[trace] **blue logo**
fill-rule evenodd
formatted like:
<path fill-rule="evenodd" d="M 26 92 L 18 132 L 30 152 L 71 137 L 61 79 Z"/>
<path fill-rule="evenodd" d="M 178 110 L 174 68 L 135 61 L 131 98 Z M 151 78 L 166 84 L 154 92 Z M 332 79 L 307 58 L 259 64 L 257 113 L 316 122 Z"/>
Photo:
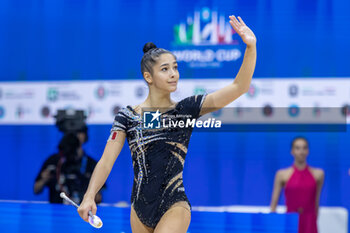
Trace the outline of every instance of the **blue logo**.
<path fill-rule="evenodd" d="M 140 86 L 136 88 L 135 92 L 136 96 L 140 98 L 144 96 L 145 92 L 145 90 L 144 86 Z"/>
<path fill-rule="evenodd" d="M 289 95 L 292 97 L 296 97 L 298 94 L 298 86 L 293 84 L 293 86 L 292 84 L 289 88 Z"/>
<path fill-rule="evenodd" d="M 3 118 L 5 114 L 5 110 L 1 105 L 0 107 L 0 118 Z"/>
<path fill-rule="evenodd" d="M 144 128 L 147 129 L 151 129 L 160 128 L 160 116 L 161 114 L 158 109 L 156 112 L 152 111 L 154 112 L 149 111 L 145 111 L 143 115 L 144 124 Z"/>
<path fill-rule="evenodd" d="M 212 112 L 211 115 L 213 115 L 215 117 L 219 117 L 222 113 L 222 109 L 219 109 L 219 110 Z"/>
<path fill-rule="evenodd" d="M 297 117 L 299 115 L 300 111 L 300 110 L 299 106 L 295 105 L 291 105 L 288 109 L 288 112 L 291 117 Z"/>
<path fill-rule="evenodd" d="M 237 108 L 234 108 L 235 111 L 234 112 L 235 116 L 240 117 L 242 116 L 243 112 L 243 108 L 239 106 L 235 107 Z"/>

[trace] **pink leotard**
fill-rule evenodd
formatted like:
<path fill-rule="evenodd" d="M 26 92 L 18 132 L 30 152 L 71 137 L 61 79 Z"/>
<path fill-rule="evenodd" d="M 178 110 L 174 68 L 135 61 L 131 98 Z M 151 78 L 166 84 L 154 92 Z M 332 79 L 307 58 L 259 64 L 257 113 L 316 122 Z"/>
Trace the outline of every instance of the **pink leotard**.
<path fill-rule="evenodd" d="M 311 173 L 309 167 L 307 166 L 302 170 L 298 170 L 294 164 L 293 167 L 294 171 L 286 184 L 285 189 L 285 196 L 286 200 L 287 212 L 295 212 L 299 213 L 299 233 L 317 233 L 317 223 L 316 202 L 317 184 L 315 179 Z"/>

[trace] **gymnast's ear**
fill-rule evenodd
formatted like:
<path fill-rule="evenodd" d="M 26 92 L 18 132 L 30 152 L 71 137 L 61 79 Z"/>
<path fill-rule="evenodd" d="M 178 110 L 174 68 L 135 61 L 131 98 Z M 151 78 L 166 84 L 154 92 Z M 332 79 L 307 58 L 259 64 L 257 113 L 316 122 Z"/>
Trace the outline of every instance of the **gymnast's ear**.
<path fill-rule="evenodd" d="M 151 74 L 148 72 L 144 72 L 143 76 L 144 76 L 145 81 L 149 84 L 153 84 L 151 83 L 153 82 Z"/>

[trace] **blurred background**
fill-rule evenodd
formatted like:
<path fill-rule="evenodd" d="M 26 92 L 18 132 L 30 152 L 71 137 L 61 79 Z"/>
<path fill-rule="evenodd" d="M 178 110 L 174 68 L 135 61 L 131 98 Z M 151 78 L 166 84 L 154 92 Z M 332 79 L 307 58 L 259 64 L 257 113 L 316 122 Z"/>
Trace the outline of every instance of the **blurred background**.
<path fill-rule="evenodd" d="M 194 94 L 209 93 L 233 81 L 242 62 L 245 46 L 239 37 L 228 24 L 228 15 L 240 15 L 256 35 L 258 56 L 254 80 L 249 92 L 230 105 L 239 117 L 246 107 L 269 108 L 311 108 L 315 110 L 315 116 L 322 113 L 319 108 L 338 108 L 342 114 L 349 115 L 350 95 L 350 70 L 349 65 L 350 43 L 350 0 L 231 0 L 173 1 L 129 0 L 59 0 L 46 1 L 36 0 L 1 0 L 0 5 L 0 125 L 1 157 L 0 174 L 2 178 L 0 200 L 13 200 L 48 201 L 48 190 L 39 195 L 33 194 L 33 184 L 42 164 L 48 156 L 56 152 L 58 143 L 62 136 L 56 126 L 54 117 L 58 109 L 81 109 L 86 113 L 89 139 L 83 149 L 97 161 L 102 154 L 115 114 L 121 107 L 141 103 L 147 96 L 148 91 L 140 71 L 143 44 L 150 41 L 173 52 L 178 57 L 180 76 L 178 90 L 173 95 L 175 101 Z M 323 168 L 326 175 L 320 202 L 321 206 L 350 208 L 350 185 L 349 124 L 343 130 L 275 131 L 209 132 L 193 132 L 185 165 L 184 180 L 187 194 L 193 206 L 269 206 L 274 176 L 277 170 L 291 165 L 293 161 L 290 151 L 291 140 L 296 136 L 304 136 L 310 140 L 310 155 L 308 161 L 311 166 Z M 133 178 L 130 152 L 126 143 L 107 181 L 108 188 L 103 192 L 103 203 L 129 203 Z M 284 205 L 283 194 L 279 204 Z"/>

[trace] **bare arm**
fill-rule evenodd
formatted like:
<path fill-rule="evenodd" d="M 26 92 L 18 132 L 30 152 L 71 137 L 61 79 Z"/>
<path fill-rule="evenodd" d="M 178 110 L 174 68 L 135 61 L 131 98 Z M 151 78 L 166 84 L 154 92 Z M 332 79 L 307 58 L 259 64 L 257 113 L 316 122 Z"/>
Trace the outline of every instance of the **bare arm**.
<path fill-rule="evenodd" d="M 324 182 L 324 179 L 325 175 L 323 170 L 320 170 L 319 173 L 319 178 L 317 182 L 317 186 L 316 201 L 316 212 L 318 216 L 319 208 L 320 196 Z"/>
<path fill-rule="evenodd" d="M 44 179 L 41 179 L 35 182 L 33 190 L 35 194 L 40 194 L 43 190 L 43 189 L 46 184 L 48 180 Z"/>
<path fill-rule="evenodd" d="M 115 162 L 120 153 L 125 141 L 126 134 L 119 130 L 116 139 L 107 142 L 105 149 L 101 158 L 97 164 L 94 170 L 91 178 L 89 184 L 88 188 L 84 196 L 84 198 L 78 210 L 80 216 L 86 221 L 88 221 L 88 212 L 91 210 L 94 215 L 97 209 L 96 205 L 94 200 L 97 193 L 101 188 L 105 182 L 108 177 Z"/>
<path fill-rule="evenodd" d="M 248 28 L 240 17 L 238 17 L 239 21 L 237 20 L 235 16 L 230 16 L 230 24 L 242 39 L 247 46 L 244 56 L 243 62 L 237 75 L 233 83 L 221 89 L 210 94 L 205 98 L 200 115 L 222 108 L 236 99 L 240 96 L 245 93 L 249 90 L 250 85 L 255 68 L 257 54 L 256 51 L 256 38 L 253 32 Z"/>
<path fill-rule="evenodd" d="M 278 171 L 275 176 L 274 185 L 272 196 L 271 200 L 270 207 L 271 212 L 275 212 L 282 188 L 283 184 L 282 176 L 282 172 L 280 171 Z"/>
<path fill-rule="evenodd" d="M 45 169 L 41 171 L 40 175 L 40 179 L 39 179 L 34 183 L 34 187 L 33 190 L 35 194 L 38 194 L 42 192 L 46 184 L 52 179 L 54 175 L 51 173 L 56 170 L 56 166 L 51 164 L 52 165 L 48 165 Z"/>

